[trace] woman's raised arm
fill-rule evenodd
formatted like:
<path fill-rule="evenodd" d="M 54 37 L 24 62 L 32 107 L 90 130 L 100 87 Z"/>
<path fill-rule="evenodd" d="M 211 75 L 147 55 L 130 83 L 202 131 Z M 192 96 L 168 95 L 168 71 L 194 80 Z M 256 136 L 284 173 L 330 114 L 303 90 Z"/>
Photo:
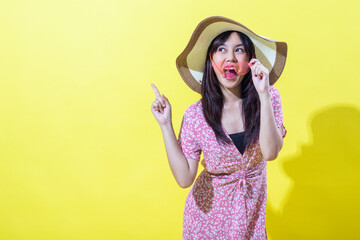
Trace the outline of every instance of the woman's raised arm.
<path fill-rule="evenodd" d="M 260 101 L 260 127 L 259 138 L 260 148 L 263 155 L 266 160 L 274 160 L 277 156 L 283 145 L 283 140 L 281 130 L 283 129 L 277 128 L 274 116 L 271 100 L 270 88 L 269 83 L 269 76 L 268 69 L 263 66 L 258 59 L 252 59 L 250 62 L 250 66 L 252 73 L 252 77 L 254 85 L 259 95 Z"/>
<path fill-rule="evenodd" d="M 151 110 L 161 129 L 166 150 L 168 161 L 172 172 L 179 186 L 183 188 L 186 188 L 192 185 L 196 176 L 198 167 L 198 162 L 194 159 L 187 159 L 183 153 L 179 145 L 172 125 L 171 106 L 168 100 L 164 95 L 160 93 L 155 85 L 151 84 L 152 87 L 156 96 L 156 100 L 152 103 Z"/>

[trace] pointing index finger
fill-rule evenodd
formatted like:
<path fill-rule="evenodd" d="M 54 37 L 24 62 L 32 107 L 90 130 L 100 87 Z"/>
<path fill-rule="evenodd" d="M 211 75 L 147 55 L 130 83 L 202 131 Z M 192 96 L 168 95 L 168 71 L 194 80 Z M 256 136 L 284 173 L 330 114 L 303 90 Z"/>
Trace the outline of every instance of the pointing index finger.
<path fill-rule="evenodd" d="M 160 93 L 156 86 L 153 84 L 151 84 L 152 87 L 156 96 L 157 97 L 161 97 Z"/>

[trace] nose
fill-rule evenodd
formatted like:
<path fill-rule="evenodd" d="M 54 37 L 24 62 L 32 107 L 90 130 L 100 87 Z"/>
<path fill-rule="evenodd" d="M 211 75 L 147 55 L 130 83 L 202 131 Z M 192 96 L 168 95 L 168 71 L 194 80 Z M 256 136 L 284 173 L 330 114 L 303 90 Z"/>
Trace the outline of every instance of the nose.
<path fill-rule="evenodd" d="M 229 51 L 226 57 L 226 62 L 237 62 L 237 60 L 234 52 L 230 51 Z"/>

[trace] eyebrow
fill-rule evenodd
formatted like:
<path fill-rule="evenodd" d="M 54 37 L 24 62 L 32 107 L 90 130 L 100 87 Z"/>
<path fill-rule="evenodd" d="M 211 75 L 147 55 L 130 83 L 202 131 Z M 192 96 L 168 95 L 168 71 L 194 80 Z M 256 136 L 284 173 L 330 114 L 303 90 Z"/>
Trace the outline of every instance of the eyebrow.
<path fill-rule="evenodd" d="M 244 44 L 238 44 L 234 47 L 244 46 Z M 225 44 L 226 43 L 219 45 L 221 46 L 228 46 Z"/>

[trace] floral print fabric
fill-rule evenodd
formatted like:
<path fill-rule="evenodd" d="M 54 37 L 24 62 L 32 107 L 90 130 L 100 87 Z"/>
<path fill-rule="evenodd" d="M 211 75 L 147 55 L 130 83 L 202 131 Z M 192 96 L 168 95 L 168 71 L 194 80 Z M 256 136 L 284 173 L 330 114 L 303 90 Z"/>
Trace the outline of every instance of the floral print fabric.
<path fill-rule="evenodd" d="M 190 158 L 200 161 L 201 151 L 204 158 L 201 162 L 204 168 L 193 185 L 186 199 L 183 222 L 183 240 L 198 239 L 217 239 L 221 240 L 238 239 L 244 240 L 253 239 L 267 239 L 265 221 L 267 190 L 266 172 L 267 162 L 263 157 L 260 148 L 259 141 L 246 149 L 243 155 L 239 152 L 234 143 L 228 144 L 218 143 L 212 129 L 207 123 L 203 114 L 201 99 L 187 108 L 185 112 L 180 131 L 178 141 L 186 158 Z M 277 127 L 281 128 L 283 137 L 287 134 L 283 123 L 281 99 L 278 90 L 270 85 L 271 102 Z M 225 129 L 223 129 L 228 138 L 231 139 Z"/>

